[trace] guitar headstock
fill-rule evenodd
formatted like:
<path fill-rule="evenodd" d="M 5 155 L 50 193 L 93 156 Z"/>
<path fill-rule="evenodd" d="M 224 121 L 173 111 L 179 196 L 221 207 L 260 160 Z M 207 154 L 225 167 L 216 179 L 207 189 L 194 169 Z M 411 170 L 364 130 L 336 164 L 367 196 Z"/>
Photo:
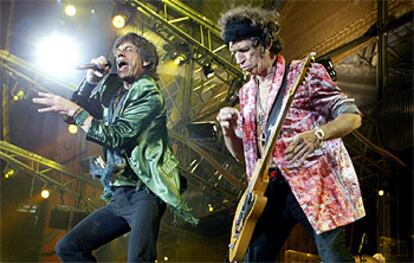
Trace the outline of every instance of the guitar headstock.
<path fill-rule="evenodd" d="M 305 58 L 301 68 L 298 75 L 299 76 L 295 81 L 294 86 L 295 87 L 290 90 L 290 95 L 293 95 L 296 91 L 296 90 L 299 85 L 299 83 L 303 85 L 304 85 L 307 74 L 311 65 L 311 63 L 315 62 L 316 58 L 316 53 L 314 52 L 310 52 Z"/>

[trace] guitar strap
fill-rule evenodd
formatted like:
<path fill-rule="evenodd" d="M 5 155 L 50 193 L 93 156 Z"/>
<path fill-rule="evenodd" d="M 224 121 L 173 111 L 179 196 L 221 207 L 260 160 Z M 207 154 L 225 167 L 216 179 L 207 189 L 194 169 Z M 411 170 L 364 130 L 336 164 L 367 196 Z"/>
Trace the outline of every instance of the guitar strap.
<path fill-rule="evenodd" d="M 282 105 L 285 88 L 287 80 L 287 77 L 290 65 L 289 63 L 286 63 L 285 70 L 281 86 L 274 102 L 272 106 L 271 112 L 268 119 L 265 130 L 265 143 L 266 145 L 269 137 L 270 137 L 271 131 L 270 127 L 273 126 L 269 124 L 274 124 L 276 121 L 280 111 Z"/>

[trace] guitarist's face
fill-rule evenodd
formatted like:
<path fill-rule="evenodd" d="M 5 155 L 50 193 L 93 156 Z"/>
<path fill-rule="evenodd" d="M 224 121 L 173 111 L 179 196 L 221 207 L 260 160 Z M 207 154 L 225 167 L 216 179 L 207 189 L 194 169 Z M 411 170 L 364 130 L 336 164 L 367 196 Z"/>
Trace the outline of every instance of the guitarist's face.
<path fill-rule="evenodd" d="M 257 44 L 255 45 L 254 41 L 250 39 L 246 39 L 240 41 L 234 42 L 230 42 L 229 49 L 236 61 L 236 62 L 244 72 L 254 75 L 259 74 L 263 72 L 267 72 L 267 65 L 266 61 L 270 60 L 269 50 L 263 48 L 263 46 Z"/>

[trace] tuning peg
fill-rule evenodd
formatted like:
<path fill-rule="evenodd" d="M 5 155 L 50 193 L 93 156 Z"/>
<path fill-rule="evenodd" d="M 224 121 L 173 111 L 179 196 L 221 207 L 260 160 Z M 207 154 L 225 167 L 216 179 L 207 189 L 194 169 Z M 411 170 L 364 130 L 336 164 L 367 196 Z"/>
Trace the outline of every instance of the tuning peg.
<path fill-rule="evenodd" d="M 312 52 L 310 53 L 311 59 L 312 60 L 310 61 L 315 62 L 316 58 L 316 52 Z"/>

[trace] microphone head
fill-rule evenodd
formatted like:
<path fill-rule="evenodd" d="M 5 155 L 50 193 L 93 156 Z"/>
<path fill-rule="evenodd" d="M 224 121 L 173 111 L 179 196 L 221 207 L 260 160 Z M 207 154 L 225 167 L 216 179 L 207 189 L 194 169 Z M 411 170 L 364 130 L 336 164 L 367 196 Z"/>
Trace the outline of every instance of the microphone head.
<path fill-rule="evenodd" d="M 90 63 L 88 64 L 82 64 L 75 67 L 78 70 L 85 70 L 92 69 L 96 71 L 104 71 L 105 69 L 98 68 L 96 64 Z M 107 67 L 111 68 L 112 67 L 112 63 L 109 61 L 107 61 L 106 65 L 105 63 L 105 68 Z"/>

